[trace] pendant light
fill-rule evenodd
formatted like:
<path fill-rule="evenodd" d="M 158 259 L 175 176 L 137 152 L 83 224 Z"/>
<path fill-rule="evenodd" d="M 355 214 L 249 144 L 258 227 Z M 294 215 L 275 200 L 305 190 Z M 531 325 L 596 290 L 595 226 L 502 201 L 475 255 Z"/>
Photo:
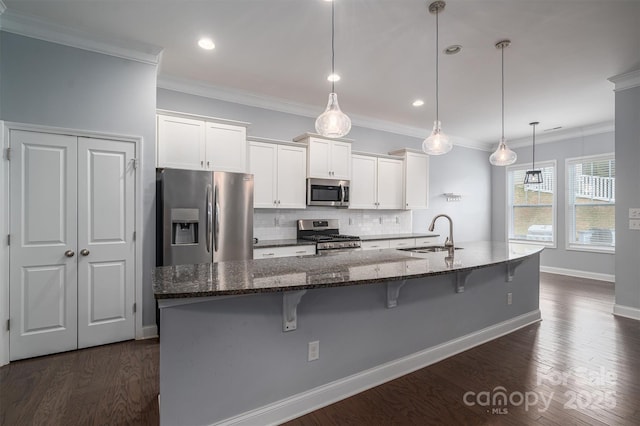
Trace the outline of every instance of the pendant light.
<path fill-rule="evenodd" d="M 513 164 L 517 159 L 517 154 L 506 146 L 506 140 L 504 136 L 504 49 L 511 44 L 510 40 L 503 40 L 495 44 L 496 48 L 501 50 L 502 62 L 502 134 L 499 145 L 495 152 L 490 155 L 489 160 L 492 165 L 501 166 L 505 166 Z"/>
<path fill-rule="evenodd" d="M 443 1 L 436 1 L 432 3 L 428 7 L 430 13 L 435 14 L 436 18 L 436 58 L 435 62 L 436 66 L 436 118 L 431 135 L 424 140 L 422 146 L 422 150 L 429 155 L 442 155 L 452 150 L 452 144 L 447 135 L 442 132 L 441 127 L 441 123 L 439 120 L 439 39 L 439 23 L 438 14 L 444 10 L 446 3 Z"/>
<path fill-rule="evenodd" d="M 331 1 L 332 5 L 331 36 L 332 59 L 330 80 L 332 89 L 329 95 L 328 103 L 326 109 L 315 121 L 315 126 L 317 133 L 323 136 L 331 138 L 337 138 L 342 137 L 348 134 L 351 128 L 351 121 L 349 117 L 341 111 L 338 104 L 337 95 L 335 92 L 335 82 L 337 79 L 335 75 L 335 50 L 334 46 L 335 32 L 335 24 L 334 1 Z"/>
<path fill-rule="evenodd" d="M 524 184 L 539 184 L 543 183 L 543 178 L 541 170 L 536 170 L 535 165 L 535 126 L 539 124 L 539 122 L 532 122 L 528 123 L 533 127 L 533 137 L 532 160 L 532 170 L 528 170 L 525 175 Z"/>

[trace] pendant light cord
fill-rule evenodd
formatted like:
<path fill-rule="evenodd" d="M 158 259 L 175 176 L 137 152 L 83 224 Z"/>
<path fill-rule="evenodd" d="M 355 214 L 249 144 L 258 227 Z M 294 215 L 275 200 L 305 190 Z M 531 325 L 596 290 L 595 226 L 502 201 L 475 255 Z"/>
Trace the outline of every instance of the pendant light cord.
<path fill-rule="evenodd" d="M 439 56 L 438 52 L 439 46 L 439 11 L 435 12 L 436 18 L 436 122 L 439 122 Z"/>
<path fill-rule="evenodd" d="M 332 62 L 332 93 L 335 93 L 335 84 L 334 80 L 335 72 L 335 49 L 334 42 L 335 34 L 334 36 L 335 30 L 335 16 L 334 9 L 335 1 L 330 2 L 332 6 L 332 10 L 331 33 L 331 40 Z"/>
<path fill-rule="evenodd" d="M 502 100 L 501 98 L 502 106 L 502 140 L 504 140 L 504 50 L 506 46 L 502 46 L 501 49 L 501 53 L 502 59 L 501 64 L 502 62 L 502 71 L 501 69 L 502 75 L 501 79 L 502 81 Z"/>
<path fill-rule="evenodd" d="M 533 126 L 533 140 L 532 159 L 532 170 L 535 170 L 535 134 L 536 124 L 532 124 Z"/>

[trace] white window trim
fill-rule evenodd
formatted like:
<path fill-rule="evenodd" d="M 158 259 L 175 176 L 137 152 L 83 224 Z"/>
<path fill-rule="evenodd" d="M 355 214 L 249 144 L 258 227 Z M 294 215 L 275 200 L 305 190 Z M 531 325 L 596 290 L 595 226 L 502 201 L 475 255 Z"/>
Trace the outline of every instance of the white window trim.
<path fill-rule="evenodd" d="M 536 163 L 536 169 L 546 167 L 553 167 L 554 171 L 554 184 L 553 193 L 552 216 L 553 223 L 552 228 L 552 241 L 550 242 L 513 239 L 510 238 L 510 219 L 511 221 L 509 192 L 510 188 L 509 181 L 509 172 L 515 170 L 527 170 L 532 168 L 533 163 L 520 163 L 515 165 L 509 166 L 505 168 L 505 216 L 505 233 L 507 242 L 512 243 L 535 245 L 550 248 L 557 248 L 557 192 L 558 172 L 556 160 L 549 160 Z"/>
<path fill-rule="evenodd" d="M 615 247 L 606 246 L 586 245 L 575 244 L 571 243 L 572 235 L 572 228 L 568 225 L 570 222 L 569 218 L 571 211 L 569 200 L 570 196 L 569 187 L 569 173 L 570 163 L 580 160 L 601 159 L 611 158 L 615 160 L 615 152 L 608 152 L 606 153 L 575 157 L 565 159 L 565 250 L 569 251 L 586 252 L 608 254 L 615 254 Z"/>

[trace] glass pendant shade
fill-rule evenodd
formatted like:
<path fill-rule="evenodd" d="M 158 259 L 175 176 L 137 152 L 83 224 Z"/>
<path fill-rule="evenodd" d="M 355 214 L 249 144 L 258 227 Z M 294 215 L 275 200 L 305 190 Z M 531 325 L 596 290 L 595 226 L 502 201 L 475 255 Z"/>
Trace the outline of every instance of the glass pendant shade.
<path fill-rule="evenodd" d="M 424 140 L 422 145 L 422 149 L 426 154 L 431 155 L 440 155 L 448 153 L 452 148 L 453 146 L 448 136 L 441 131 L 441 125 L 440 121 L 435 121 L 434 124 L 433 130 L 430 136 Z"/>
<path fill-rule="evenodd" d="M 502 138 L 498 147 L 495 152 L 491 154 L 489 160 L 492 165 L 501 166 L 505 166 L 513 164 L 517 159 L 517 154 L 509 148 L 506 144 L 506 139 Z"/>
<path fill-rule="evenodd" d="M 524 184 L 539 184 L 543 183 L 542 171 L 538 170 L 529 170 L 531 171 L 526 171 L 524 182 Z"/>
<path fill-rule="evenodd" d="M 351 128 L 351 121 L 349 117 L 341 111 L 338 102 L 336 93 L 330 93 L 326 110 L 316 119 L 315 126 L 317 133 L 323 136 L 331 138 L 337 138 L 342 137 L 348 134 Z"/>

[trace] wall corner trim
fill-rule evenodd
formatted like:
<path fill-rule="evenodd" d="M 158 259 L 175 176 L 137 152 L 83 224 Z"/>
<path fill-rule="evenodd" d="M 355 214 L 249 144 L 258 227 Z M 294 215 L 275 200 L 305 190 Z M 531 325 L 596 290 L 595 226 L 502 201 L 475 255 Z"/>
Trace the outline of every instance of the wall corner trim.
<path fill-rule="evenodd" d="M 640 309 L 623 305 L 615 304 L 613 308 L 613 315 L 628 318 L 640 321 Z"/>
<path fill-rule="evenodd" d="M 615 87 L 614 91 L 621 91 L 636 87 L 640 87 L 640 70 L 636 70 L 630 72 L 610 77 L 608 80 L 613 83 L 614 83 Z"/>
<path fill-rule="evenodd" d="M 0 27 L 2 31 L 55 43 L 63 45 L 153 65 L 158 65 L 161 57 L 162 47 L 130 40 L 125 41 L 102 37 L 98 37 L 88 32 L 73 29 L 8 10 L 3 10 L 4 4 L 0 1 Z"/>
<path fill-rule="evenodd" d="M 485 328 L 481 330 L 407 356 L 403 357 L 313 389 L 222 421 L 215 424 L 228 426 L 233 425 L 276 424 L 282 423 L 356 394 L 435 363 L 439 361 L 520 329 L 541 320 L 540 310 L 535 310 Z"/>

